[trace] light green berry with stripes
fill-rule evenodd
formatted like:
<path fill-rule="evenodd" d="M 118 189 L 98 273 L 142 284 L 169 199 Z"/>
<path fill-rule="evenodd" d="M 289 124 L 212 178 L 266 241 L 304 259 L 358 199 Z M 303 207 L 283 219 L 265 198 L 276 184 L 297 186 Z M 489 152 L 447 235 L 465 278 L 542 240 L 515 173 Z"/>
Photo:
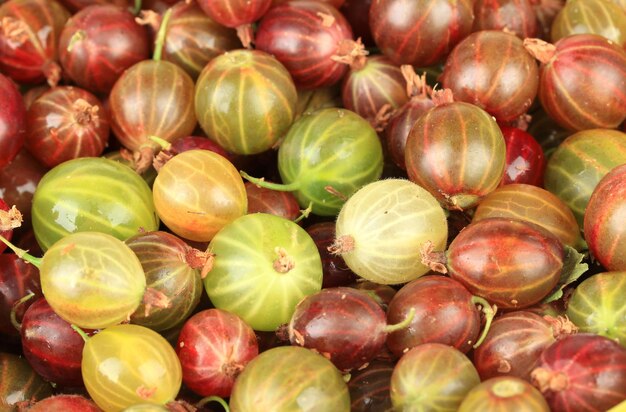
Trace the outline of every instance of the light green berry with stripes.
<path fill-rule="evenodd" d="M 32 221 L 35 237 L 44 251 L 67 234 L 87 231 L 106 233 L 124 241 L 142 230 L 153 231 L 158 229 L 159 221 L 154 209 L 151 190 L 145 181 L 129 167 L 115 161 L 103 158 L 90 157 L 71 160 L 58 165 L 45 174 L 39 183 L 33 197 L 32 214 Z"/>
<path fill-rule="evenodd" d="M 175 400 L 182 383 L 182 368 L 174 349 L 161 335 L 143 326 L 126 324 L 110 327 L 87 339 L 83 352 L 81 367 L 83 379 L 88 393 L 98 406 L 106 412 L 122 411 L 134 405 L 148 402 L 157 405 L 164 405 Z"/>
<path fill-rule="evenodd" d="M 323 270 L 321 260 L 317 247 L 308 233 L 297 224 L 281 217 L 262 213 L 255 213 L 242 216 L 222 228 L 211 241 L 208 251 L 214 254 L 214 265 L 204 280 L 205 289 L 214 307 L 236 314 L 256 331 L 273 331 L 281 325 L 289 322 L 297 304 L 304 297 L 321 290 Z"/>
<path fill-rule="evenodd" d="M 121 241 L 107 234 L 94 232 L 80 232 L 65 236 L 48 249 L 41 261 L 40 278 L 43 295 L 56 313 L 67 322 L 86 329 L 100 329 L 118 324 L 128 319 L 133 312 L 139 307 L 146 289 L 146 279 L 140 261 L 130 248 Z"/>
<path fill-rule="evenodd" d="M 336 239 L 333 247 L 336 253 L 340 254 L 350 269 L 360 277 L 379 284 L 398 284 L 411 281 L 427 273 L 430 269 L 422 263 L 421 251 L 430 244 L 437 251 L 443 251 L 446 245 L 448 230 L 445 212 L 438 201 L 425 189 L 409 180 L 401 179 L 387 179 L 371 183 L 361 188 L 345 203 L 338 216 L 336 224 Z"/>
<path fill-rule="evenodd" d="M 601 272 L 588 278 L 578 285 L 569 299 L 566 313 L 570 320 L 578 327 L 580 332 L 593 333 L 617 340 L 622 346 L 626 346 L 626 306 L 624 302 L 626 295 L 626 272 L 616 272 Z"/>
<path fill-rule="evenodd" d="M 256 50 L 236 50 L 227 52 L 213 59 L 205 66 L 198 79 L 195 90 L 195 103 L 196 117 L 209 138 L 228 151 L 238 154 L 247 155 L 260 153 L 272 148 L 288 129 L 294 119 L 297 100 L 297 91 L 291 76 L 284 66 L 270 54 Z"/>
<path fill-rule="evenodd" d="M 246 179 L 270 189 L 293 192 L 302 208 L 311 207 L 314 214 L 322 216 L 335 216 L 349 197 L 359 188 L 380 178 L 383 167 L 383 155 L 382 146 L 375 130 L 365 119 L 353 112 L 345 109 L 327 108 L 310 113 L 306 113 L 294 123 L 279 149 L 278 158 L 278 167 L 283 184 L 277 184 L 256 179 L 242 173 Z"/>
<path fill-rule="evenodd" d="M 308 349 L 297 346 L 284 346 L 270 349 L 262 353 L 248 363 L 236 381 L 230 399 L 230 411 L 235 412 L 268 411 L 293 412 L 315 411 L 323 412 L 350 412 L 350 397 L 348 387 L 338 369 L 325 357 Z"/>

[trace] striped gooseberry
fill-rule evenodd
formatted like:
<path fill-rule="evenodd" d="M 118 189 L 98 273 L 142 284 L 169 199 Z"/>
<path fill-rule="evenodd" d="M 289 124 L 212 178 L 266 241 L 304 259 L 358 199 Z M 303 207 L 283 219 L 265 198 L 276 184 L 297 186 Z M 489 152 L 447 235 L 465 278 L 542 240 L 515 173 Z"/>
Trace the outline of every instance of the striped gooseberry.
<path fill-rule="evenodd" d="M 234 382 L 245 367 L 259 352 L 257 339 L 253 329 L 237 316 L 229 312 L 218 309 L 208 309 L 195 314 L 184 323 L 177 340 L 176 351 L 182 367 L 182 374 L 185 385 L 201 396 L 215 396 L 226 397 L 230 396 Z"/>
<path fill-rule="evenodd" d="M 552 292 L 561 278 L 566 255 L 565 247 L 556 237 L 543 228 L 532 223 L 514 219 L 493 217 L 470 224 L 455 237 L 445 253 L 429 255 L 428 248 L 424 249 L 424 262 L 429 264 L 434 270 L 444 273 L 463 284 L 470 292 L 485 299 L 501 308 L 511 309 L 524 308 L 540 302 Z"/>
<path fill-rule="evenodd" d="M 106 411 L 119 411 L 135 404 L 145 402 L 164 405 L 174 400 L 178 393 L 182 382 L 181 366 L 174 350 L 165 338 L 150 329 L 137 325 L 124 324 L 106 328 L 92 337 L 85 337 L 85 343 L 81 365 L 83 378 L 88 393 L 98 406 Z"/>
<path fill-rule="evenodd" d="M 210 61 L 201 72 L 195 87 L 195 111 L 200 125 L 208 137 L 225 149 L 233 153 L 247 155 L 260 153 L 273 147 L 289 128 L 294 118 L 297 96 L 295 85 L 285 67 L 274 57 L 262 51 L 256 50 L 234 50 L 223 54 Z"/>
<path fill-rule="evenodd" d="M 52 386 L 38 375 L 33 370 L 25 359 L 16 355 L 8 353 L 0 352 L 0 374 L 3 378 L 0 382 L 0 409 L 7 411 L 17 411 L 18 403 L 47 398 L 52 395 Z"/>
<path fill-rule="evenodd" d="M 308 1 L 289 1 L 271 8 L 260 20 L 256 34 L 255 47 L 260 50 L 273 55 L 286 67 L 298 88 L 311 89 L 337 84 L 349 69 L 346 65 L 336 60 L 336 57 L 343 54 L 342 45 L 344 40 L 352 40 L 352 30 L 344 16 L 332 5 L 319 1 Z M 348 47 L 348 52 L 353 48 Z"/>
<path fill-rule="evenodd" d="M 388 325 L 385 318 L 385 313 L 376 300 L 369 293 L 349 287 L 326 288 L 303 298 L 296 307 L 288 326 L 289 339 L 292 345 L 297 345 L 314 350 L 328 359 L 340 370 L 344 372 L 364 367 L 382 351 L 389 333 L 407 327 L 414 314 L 414 310 L 396 324 Z"/>
<path fill-rule="evenodd" d="M 471 34 L 461 41 L 452 51 L 446 61 L 441 78 L 442 86 L 452 90 L 455 100 L 467 102 L 476 105 L 495 117 L 499 121 L 512 121 L 527 112 L 536 97 L 539 78 L 537 65 L 533 57 L 525 50 L 522 40 L 514 34 L 496 30 L 483 30 Z"/>
<path fill-rule="evenodd" d="M 599 35 L 622 47 L 626 47 L 626 10 L 623 10 L 614 0 L 610 1 L 596 0 L 568 0 L 564 7 L 556 16 L 552 24 L 550 39 L 553 43 L 569 35 L 589 33 Z"/>
<path fill-rule="evenodd" d="M 2 96 L 0 103 L 0 170 L 11 163 L 23 146 L 26 134 L 26 111 L 24 101 L 16 84 L 4 74 L 0 73 L 0 93 Z"/>
<path fill-rule="evenodd" d="M 421 115 L 410 131 L 406 144 L 405 155 L 406 166 L 409 179 L 428 190 L 445 208 L 465 210 L 476 206 L 480 199 L 497 187 L 503 175 L 506 161 L 506 145 L 501 131 L 494 118 L 481 108 L 472 104 L 452 101 L 452 93 L 445 89 L 432 95 L 436 106 Z"/>
<path fill-rule="evenodd" d="M 373 0 L 370 8 L 369 23 L 376 45 L 380 48 L 381 52 L 397 64 L 408 64 L 418 67 L 431 66 L 442 61 L 458 42 L 471 33 L 474 17 L 472 0 Z"/>
<path fill-rule="evenodd" d="M 73 15 L 63 29 L 59 41 L 59 59 L 65 74 L 74 82 L 81 87 L 95 93 L 109 93 L 115 82 L 126 69 L 143 60 L 149 58 L 150 47 L 148 34 L 145 28 L 136 23 L 133 14 L 126 8 L 110 4 L 97 4 L 85 8 Z"/>
<path fill-rule="evenodd" d="M 218 23 L 223 26 L 236 29 L 239 38 L 244 47 L 250 48 L 253 41 L 253 24 L 263 16 L 268 10 L 272 4 L 272 0 L 197 0 L 198 4 L 205 14 Z"/>
<path fill-rule="evenodd" d="M 614 340 L 599 335 L 584 333 L 580 333 L 565 337 L 553 343 L 543 351 L 535 367 L 531 373 L 531 382 L 542 392 L 552 411 L 606 411 L 626 399 L 626 349 Z"/>
<path fill-rule="evenodd" d="M 577 332 L 578 328 L 564 317 L 541 316 L 528 310 L 505 313 L 494 320 L 483 342 L 473 353 L 473 362 L 482 380 L 486 380 L 498 376 L 511 376 L 529 381 L 531 372 L 543 350 L 559 339 Z"/>
<path fill-rule="evenodd" d="M 584 216 L 586 208 L 593 191 L 601 179 L 611 170 L 615 167 L 626 163 L 626 133 L 615 130 L 603 129 L 591 129 L 578 132 L 570 136 L 561 143 L 551 155 L 547 163 L 544 178 L 544 187 L 563 201 L 572 210 L 581 229 L 584 227 Z"/>
<path fill-rule="evenodd" d="M 205 13 L 196 2 L 177 2 L 172 7 L 172 13 L 169 23 L 163 51 L 163 59 L 175 63 L 180 66 L 195 80 L 209 61 L 226 51 L 242 47 L 235 30 L 225 27 L 212 19 Z"/>
<path fill-rule="evenodd" d="M 26 149 L 43 164 L 48 167 L 53 167 L 65 161 L 81 157 L 91 157 L 100 156 L 104 150 L 109 137 L 109 124 L 108 115 L 99 99 L 94 95 L 83 89 L 69 86 L 58 86 L 45 92 L 30 105 L 27 114 L 27 134 L 25 144 Z"/>
<path fill-rule="evenodd" d="M 410 281 L 423 275 L 430 269 L 421 263 L 420 248 L 428 241 L 432 242 L 435 248 L 439 250 L 445 248 L 448 232 L 446 217 L 442 208 L 432 195 L 421 187 L 407 180 L 401 179 L 386 179 L 367 184 L 349 198 L 339 213 L 336 223 L 336 240 L 332 248 L 334 252 L 341 255 L 350 269 L 362 278 L 378 283 L 387 284 L 398 284 Z"/>
<path fill-rule="evenodd" d="M 532 1 L 534 10 L 536 15 L 539 29 L 539 37 L 547 41 L 550 37 L 551 26 L 554 19 L 560 10 L 564 7 L 566 0 L 541 0 L 537 1 Z"/>
<path fill-rule="evenodd" d="M 299 410 L 345 412 L 350 411 L 350 398 L 348 388 L 341 374 L 329 360 L 311 350 L 295 346 L 287 346 L 274 348 L 261 353 L 247 365 L 235 383 L 229 404 L 232 411 L 248 411 L 275 410 L 278 404 L 284 410 Z"/>
<path fill-rule="evenodd" d="M 153 186 L 154 206 L 161 220 L 172 232 L 186 239 L 197 241 L 209 241 L 225 225 L 246 213 L 247 209 L 247 197 L 244 184 L 237 170 L 226 158 L 208 150 L 195 149 L 178 154 L 165 163 L 158 173 Z"/>
<path fill-rule="evenodd" d="M 619 126 L 626 116 L 626 52 L 621 45 L 616 44 L 601 36 L 593 34 L 575 34 L 562 38 L 553 45 L 537 39 L 524 39 L 526 49 L 541 62 L 538 96 L 544 110 L 561 126 L 569 130 L 578 131 L 599 128 L 611 129 Z"/>
<path fill-rule="evenodd" d="M 58 42 L 60 34 L 66 22 L 70 16 L 69 12 L 55 0 L 18 0 L 0 4 L 0 71 L 19 83 L 36 84 L 46 80 L 51 86 L 55 86 L 61 78 L 61 68 L 57 62 L 58 54 Z"/>
<path fill-rule="evenodd" d="M 309 113 L 304 113 L 293 125 L 278 149 L 278 167 L 283 184 L 272 183 L 241 173 L 245 178 L 260 186 L 283 191 L 293 191 L 301 207 L 306 208 L 311 206 L 313 214 L 323 216 L 336 216 L 347 198 L 365 184 L 378 180 L 382 173 L 383 163 L 383 155 L 382 146 L 375 130 L 365 119 L 353 112 L 345 109 L 328 108 Z"/>
<path fill-rule="evenodd" d="M 483 198 L 476 209 L 472 218 L 473 223 L 487 218 L 496 217 L 518 219 L 537 224 L 550 232 L 559 239 L 562 243 L 578 249 L 582 247 L 583 242 L 576 219 L 572 211 L 559 197 L 540 187 L 528 184 L 508 184 L 498 188 Z"/>
<path fill-rule="evenodd" d="M 146 279 L 140 262 L 131 249 L 118 239 L 108 234 L 96 232 L 80 232 L 67 235 L 52 245 L 41 258 L 36 258 L 7 242 L 3 237 L 0 240 L 7 243 L 19 257 L 40 268 L 41 289 L 46 300 L 57 314 L 66 321 L 82 328 L 91 329 L 105 328 L 127 320 L 140 304 L 146 291 Z"/>
<path fill-rule="evenodd" d="M 314 242 L 305 230 L 292 221 L 271 214 L 257 213 L 242 216 L 222 228 L 211 241 L 207 251 L 215 255 L 214 265 L 204 280 L 205 289 L 213 305 L 217 308 L 229 311 L 239 316 L 254 329 L 260 331 L 272 331 L 289 321 L 298 302 L 304 297 L 320 290 L 322 283 L 322 269 L 321 260 Z"/>
<path fill-rule="evenodd" d="M 621 165 L 614 168 L 601 179 L 593 191 L 584 214 L 584 233 L 585 239 L 593 256 L 609 271 L 626 271 L 626 227 L 622 224 L 626 211 L 626 165 Z"/>
<path fill-rule="evenodd" d="M 390 411 L 392 407 L 389 391 L 391 377 L 395 363 L 388 360 L 382 360 L 376 359 L 370 363 L 367 367 L 352 372 L 348 385 L 350 393 L 351 403 L 351 412 L 357 412 Z"/>
<path fill-rule="evenodd" d="M 391 399 L 395 410 L 434 410 L 449 412 L 457 411 L 460 404 L 468 392 L 480 383 L 480 378 L 475 368 L 467 357 L 461 352 L 450 346 L 438 343 L 426 343 L 415 347 L 402 356 L 394 368 L 391 379 L 390 387 Z"/>
<path fill-rule="evenodd" d="M 16 319 L 21 319 L 25 311 L 34 300 L 30 299 L 22 304 L 15 307 L 14 306 L 20 299 L 32 293 L 41 296 L 41 291 L 39 271 L 36 267 L 22 260 L 14 254 L 4 253 L 0 253 L 0 335 L 12 339 L 19 336 L 19 332 L 15 327 L 11 318 L 13 312 Z"/>
<path fill-rule="evenodd" d="M 83 386 L 80 364 L 84 345 L 83 339 L 72 329 L 70 324 L 57 315 L 44 298 L 39 298 L 29 306 L 24 314 L 20 328 L 21 340 L 24 356 L 36 372 L 46 380 L 62 387 L 78 388 Z"/>
<path fill-rule="evenodd" d="M 158 230 L 159 220 L 154 209 L 151 191 L 147 184 L 140 176 L 127 166 L 113 160 L 91 157 L 70 160 L 56 166 L 43 176 L 35 191 L 32 206 L 32 223 L 37 241 L 44 251 L 57 241 L 69 234 L 85 231 L 100 232 L 112 235 L 119 239 L 124 240 L 138 233 L 139 229 L 149 231 Z"/>
<path fill-rule="evenodd" d="M 20 405 L 19 410 L 26 410 L 30 412 L 58 412 L 62 411 L 67 412 L 101 412 L 101 409 L 92 401 L 80 395 L 74 394 L 59 394 L 34 402 L 28 402 L 28 406 Z"/>
<path fill-rule="evenodd" d="M 328 222 L 319 222 L 304 228 L 315 242 L 322 260 L 323 272 L 323 281 L 322 288 L 345 286 L 356 281 L 358 277 L 347 266 L 341 256 L 330 252 L 328 248 L 332 245 L 335 239 L 335 222 L 330 221 Z"/>
<path fill-rule="evenodd" d="M 177 237 L 167 232 L 157 231 L 141 233 L 126 240 L 126 244 L 138 258 L 145 274 L 147 287 L 163 294 L 162 298 L 167 299 L 167 304 L 162 307 L 153 307 L 148 303 L 142 303 L 130 317 L 131 323 L 145 326 L 158 332 L 175 327 L 188 318 L 199 302 L 203 292 L 203 288 L 199 270 L 203 267 L 207 259 L 204 253 L 191 247 Z"/>
<path fill-rule="evenodd" d="M 124 71 L 114 84 L 109 96 L 109 106 L 111 125 L 114 134 L 122 145 L 133 152 L 137 162 L 137 171 L 142 174 L 152 163 L 155 153 L 161 149 L 160 145 L 152 140 L 151 135 L 169 142 L 191 134 L 196 126 L 197 121 L 194 109 L 194 81 L 180 66 L 162 59 L 163 44 L 171 14 L 170 8 L 162 18 L 157 37 L 153 58 L 149 60 L 142 60 Z M 166 83 L 170 87 L 162 87 Z"/>
<path fill-rule="evenodd" d="M 248 203 L 248 213 L 257 213 L 257 212 L 273 214 L 291 220 L 296 220 L 300 215 L 300 211 L 298 201 L 292 193 L 272 190 L 258 186 L 251 182 L 246 182 L 245 186 Z"/>
<path fill-rule="evenodd" d="M 506 30 L 516 35 L 522 39 L 529 37 L 537 37 L 539 26 L 533 5 L 539 1 L 533 0 L 474 0 L 474 31 L 487 30 Z"/>
<path fill-rule="evenodd" d="M 414 347 L 426 343 L 442 343 L 453 347 L 464 353 L 468 352 L 472 349 L 480 346 L 491 324 L 491 320 L 495 314 L 490 304 L 483 299 L 472 295 L 461 283 L 448 277 L 433 275 L 426 275 L 406 284 L 397 292 L 389 303 L 387 311 L 387 323 L 395 323 L 407 318 L 410 311 L 414 311 L 415 315 L 411 320 L 408 326 L 391 332 L 387 338 L 387 346 L 398 358 Z M 482 306 L 486 321 L 483 334 L 479 338 L 481 326 L 481 312 L 476 305 Z"/>
<path fill-rule="evenodd" d="M 473 412 L 477 411 L 486 412 L 512 411 L 519 412 L 550 412 L 550 409 L 543 395 L 533 386 L 527 381 L 513 377 L 497 377 L 482 382 L 469 391 L 459 407 L 458 412 Z"/>
<path fill-rule="evenodd" d="M 516 127 L 500 126 L 506 145 L 506 160 L 505 171 L 499 186 L 508 184 L 523 183 L 530 184 L 542 187 L 546 163 L 543 150 L 541 146 L 534 137 L 525 131 Z"/>
<path fill-rule="evenodd" d="M 583 332 L 601 335 L 617 341 L 623 346 L 626 346 L 626 314 L 623 309 L 624 297 L 626 293 L 626 272 L 601 272 L 586 279 L 576 287 L 569 298 L 566 312 L 571 321 Z"/>

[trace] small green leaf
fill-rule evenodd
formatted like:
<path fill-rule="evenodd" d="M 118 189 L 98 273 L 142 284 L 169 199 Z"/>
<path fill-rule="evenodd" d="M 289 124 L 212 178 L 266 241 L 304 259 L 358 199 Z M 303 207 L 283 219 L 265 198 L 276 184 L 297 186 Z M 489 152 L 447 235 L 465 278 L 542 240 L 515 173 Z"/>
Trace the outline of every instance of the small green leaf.
<path fill-rule="evenodd" d="M 580 253 L 575 249 L 569 246 L 565 245 L 565 253 L 563 267 L 560 279 L 556 287 L 542 302 L 547 303 L 560 299 L 563 295 L 563 288 L 579 279 L 581 275 L 585 273 L 588 269 L 588 263 L 581 263 L 585 255 Z"/>

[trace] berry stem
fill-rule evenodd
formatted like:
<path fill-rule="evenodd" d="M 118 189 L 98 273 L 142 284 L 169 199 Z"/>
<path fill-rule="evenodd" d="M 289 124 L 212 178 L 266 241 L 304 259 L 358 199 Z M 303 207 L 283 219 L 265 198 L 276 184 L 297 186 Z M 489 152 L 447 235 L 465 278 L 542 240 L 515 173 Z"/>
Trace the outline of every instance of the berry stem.
<path fill-rule="evenodd" d="M 39 269 L 42 263 L 42 258 L 38 258 L 29 254 L 26 250 L 19 248 L 11 243 L 7 239 L 0 235 L 0 240 L 5 244 L 21 259 L 27 262 L 32 264 Z"/>
<path fill-rule="evenodd" d="M 473 346 L 474 349 L 479 347 L 483 342 L 490 329 L 491 324 L 494 317 L 497 311 L 497 306 L 495 305 L 491 306 L 488 301 L 481 297 L 477 296 L 472 296 L 471 300 L 472 304 L 476 305 L 480 305 L 485 316 L 485 326 L 482 333 L 479 338 L 477 342 Z"/>
<path fill-rule="evenodd" d="M 196 407 L 200 408 L 210 402 L 216 402 L 220 404 L 226 412 L 230 412 L 230 409 L 227 403 L 221 397 L 215 396 L 211 396 L 204 398 L 197 403 Z"/>
<path fill-rule="evenodd" d="M 299 182 L 293 182 L 289 184 L 283 184 L 268 182 L 261 178 L 255 178 L 249 175 L 245 171 L 240 171 L 240 175 L 245 179 L 251 182 L 260 187 L 278 191 L 293 191 L 298 190 L 300 185 Z"/>
<path fill-rule="evenodd" d="M 79 334 L 86 344 L 90 338 L 89 337 L 86 332 L 85 332 L 79 327 L 73 324 L 70 324 L 71 328 Z"/>
<path fill-rule="evenodd" d="M 137 16 L 141 10 L 142 6 L 142 0 L 135 0 L 134 3 L 133 15 Z"/>
<path fill-rule="evenodd" d="M 12 325 L 16 328 L 18 332 L 21 331 L 22 325 L 22 323 L 18 322 L 17 317 L 17 313 L 16 313 L 19 306 L 20 306 L 35 296 L 35 293 L 31 292 L 18 300 L 14 303 L 11 309 L 10 316 L 10 320 Z"/>
<path fill-rule="evenodd" d="M 408 327 L 414 318 L 415 314 L 415 309 L 416 308 L 412 307 L 411 308 L 405 319 L 400 322 L 396 324 L 390 325 L 388 325 L 383 329 L 385 333 L 389 333 L 397 331 L 405 328 Z"/>
<path fill-rule="evenodd" d="M 155 48 L 153 56 L 153 61 L 161 61 L 162 53 L 164 45 L 167 28 L 172 11 L 170 7 L 165 13 L 161 22 L 155 43 Z"/>

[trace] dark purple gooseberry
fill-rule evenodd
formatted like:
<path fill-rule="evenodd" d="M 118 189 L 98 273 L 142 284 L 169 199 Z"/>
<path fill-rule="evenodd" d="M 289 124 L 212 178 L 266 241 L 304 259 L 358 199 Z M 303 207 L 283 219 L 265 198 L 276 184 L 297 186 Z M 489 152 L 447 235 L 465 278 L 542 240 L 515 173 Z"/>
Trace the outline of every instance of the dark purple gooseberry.
<path fill-rule="evenodd" d="M 342 80 L 342 101 L 344 107 L 355 112 L 370 122 L 375 129 L 380 132 L 384 129 L 391 112 L 404 105 L 408 100 L 404 79 L 400 68 L 384 56 L 375 56 L 367 58 L 364 54 L 362 43 L 354 42 L 357 51 L 355 56 L 351 55 L 346 61 L 351 67 Z"/>
<path fill-rule="evenodd" d="M 522 39 L 530 37 L 537 37 L 539 29 L 538 21 L 533 4 L 537 2 L 536 0 L 475 0 L 474 5 L 474 31 L 487 30 L 504 30 L 513 33 Z"/>
<path fill-rule="evenodd" d="M 354 38 L 361 39 L 362 43 L 367 47 L 371 47 L 375 45 L 369 25 L 369 12 L 372 0 L 346 0 L 339 9 L 341 13 L 345 16 L 354 33 Z"/>
<path fill-rule="evenodd" d="M 0 6 L 0 71 L 19 83 L 37 84 L 46 80 L 52 86 L 56 85 L 61 77 L 61 69 L 57 62 L 58 54 L 58 40 L 63 27 L 70 16 L 69 12 L 55 0 L 23 0 L 19 1 L 10 1 Z"/>
<path fill-rule="evenodd" d="M 36 374 L 25 359 L 16 355 L 0 352 L 0 385 L 0 410 L 5 411 L 16 411 L 19 403 L 23 402 L 40 400 L 52 395 L 52 389 L 51 385 Z"/>
<path fill-rule="evenodd" d="M 373 282 L 360 278 L 353 283 L 347 286 L 366 292 L 380 305 L 382 309 L 386 312 L 389 305 L 391 301 L 397 292 L 397 290 L 393 287 L 389 285 L 385 285 Z"/>
<path fill-rule="evenodd" d="M 200 301 L 203 290 L 200 271 L 207 263 L 208 255 L 187 245 L 183 240 L 169 233 L 161 231 L 152 231 L 138 234 L 126 240 L 126 245 L 134 252 L 142 266 L 146 279 L 147 288 L 156 293 L 155 299 L 162 301 L 159 306 L 143 302 L 130 317 L 131 323 L 147 327 L 158 332 L 172 328 L 184 322 L 191 314 Z"/>
<path fill-rule="evenodd" d="M 351 401 L 351 412 L 375 412 L 392 410 L 391 399 L 389 393 L 391 378 L 395 363 L 388 360 L 373 360 L 365 368 L 352 372 L 348 385 Z"/>
<path fill-rule="evenodd" d="M 366 293 L 352 288 L 341 287 L 322 290 L 301 300 L 296 307 L 288 326 L 289 338 L 292 344 L 302 346 L 314 350 L 330 360 L 339 369 L 345 371 L 360 368 L 375 358 L 378 353 L 382 351 L 388 333 L 406 326 L 411 315 L 400 323 L 395 325 L 387 325 L 384 312 L 375 300 Z"/>
<path fill-rule="evenodd" d="M 294 82 L 298 88 L 310 89 L 332 85 L 338 82 L 348 70 L 348 66 L 332 58 L 349 52 L 352 48 L 349 42 L 347 50 L 340 50 L 344 40 L 352 40 L 352 31 L 345 17 L 335 8 L 328 4 L 321 2 L 301 0 L 287 2 L 271 8 L 260 21 L 256 35 L 256 48 L 271 54 L 285 66 L 293 78 Z"/>
<path fill-rule="evenodd" d="M 371 30 L 376 44 L 384 55 L 390 58 L 396 65 L 409 64 L 418 67 L 424 67 L 433 65 L 444 60 L 456 44 L 472 32 L 473 18 L 473 0 L 373 0 L 371 5 L 369 18 Z"/>
<path fill-rule="evenodd" d="M 538 97 L 544 110 L 562 127 L 575 131 L 599 128 L 612 129 L 621 124 L 626 117 L 626 51 L 621 47 L 598 35 L 588 34 L 579 34 L 566 37 L 552 45 L 537 39 L 526 39 L 523 44 L 541 63 Z"/>
<path fill-rule="evenodd" d="M 113 4 L 119 6 L 124 7 L 128 6 L 129 0 L 59 0 L 70 12 L 75 13 L 82 9 L 91 5 L 100 4 Z"/>
<path fill-rule="evenodd" d="M 134 64 L 149 57 L 150 49 L 148 35 L 146 29 L 135 22 L 135 18 L 130 11 L 125 8 L 107 4 L 100 4 L 87 7 L 72 16 L 64 28 L 59 41 L 59 53 L 60 61 L 66 74 L 78 85 L 90 91 L 97 93 L 109 93 L 115 82 L 123 72 Z"/>
<path fill-rule="evenodd" d="M 38 374 L 48 381 L 64 387 L 72 388 L 83 387 L 83 381 L 81 371 L 82 352 L 85 343 L 81 336 L 73 329 L 70 324 L 57 315 L 44 298 L 40 298 L 30 305 L 23 316 L 21 327 L 21 337 L 23 352 L 29 363 Z"/>
<path fill-rule="evenodd" d="M 385 129 L 385 137 L 388 151 L 393 162 L 403 170 L 406 170 L 405 157 L 406 142 L 411 129 L 419 117 L 428 110 L 435 106 L 429 95 L 431 91 L 426 82 L 426 73 L 418 76 L 411 65 L 402 65 L 401 70 L 406 82 L 407 92 L 410 99 L 394 113 L 389 120 Z"/>
<path fill-rule="evenodd" d="M 506 145 L 506 160 L 505 171 L 499 186 L 510 184 L 527 184 L 541 187 L 543 184 L 543 179 L 546 163 L 542 147 L 530 134 L 518 128 L 505 126 L 500 126 Z"/>
<path fill-rule="evenodd" d="M 285 192 L 264 188 L 256 185 L 250 182 L 246 182 L 245 186 L 248 203 L 247 213 L 267 213 L 282 217 L 291 220 L 297 219 L 301 214 L 298 202 L 294 195 L 290 192 Z"/>
<path fill-rule="evenodd" d="M 513 34 L 495 30 L 487 30 L 474 33 L 465 38 L 455 47 L 447 58 L 441 78 L 443 87 L 451 89 L 456 100 L 475 104 L 492 115 L 499 121 L 508 121 L 518 118 L 529 109 L 537 94 L 538 76 L 538 67 L 532 56 L 525 50 L 522 40 Z"/>
<path fill-rule="evenodd" d="M 513 376 L 530 381 L 530 374 L 543 350 L 560 338 L 576 332 L 577 328 L 564 317 L 555 318 L 548 316 L 541 316 L 529 311 L 515 311 L 503 315 L 494 320 L 483 342 L 473 353 L 473 362 L 480 376 L 484 380 L 498 376 Z"/>
<path fill-rule="evenodd" d="M 543 351 L 536 366 L 531 373 L 532 383 L 542 392 L 550 407 L 554 411 L 598 412 L 605 411 L 626 400 L 626 348 L 613 340 L 602 336 L 591 334 L 575 334 L 564 338 L 557 341 Z"/>
<path fill-rule="evenodd" d="M 594 257 L 609 271 L 626 271 L 626 226 L 622 223 L 626 215 L 626 165 L 621 165 L 614 168 L 601 179 L 593 191 L 584 213 L 584 237 Z"/>
<path fill-rule="evenodd" d="M 41 289 L 39 275 L 39 270 L 33 265 L 27 263 L 12 253 L 2 253 L 0 256 L 0 334 L 13 337 L 19 337 L 19 332 L 12 323 L 11 318 L 11 313 L 16 302 L 31 293 L 41 296 Z M 32 299 L 15 308 L 15 316 L 17 320 L 21 319 L 25 311 L 34 300 Z"/>
<path fill-rule="evenodd" d="M 453 347 L 464 353 L 468 352 L 478 343 L 481 326 L 481 319 L 480 312 L 476 305 L 481 303 L 489 313 L 491 318 L 494 314 L 488 304 L 484 299 L 473 297 L 469 291 L 460 283 L 448 277 L 433 275 L 421 277 L 405 285 L 399 290 L 390 303 L 387 312 L 387 322 L 391 324 L 401 321 L 407 317 L 409 311 L 414 310 L 415 314 L 408 327 L 390 333 L 387 338 L 387 346 L 396 356 L 400 357 L 413 347 L 426 343 L 442 343 Z"/>
<path fill-rule="evenodd" d="M 26 149 L 22 149 L 10 164 L 0 169 L 0 196 L 7 204 L 11 206 L 15 205 L 22 214 L 26 226 L 30 226 L 31 207 L 33 195 L 37 187 L 38 183 L 48 170 L 32 156 Z"/>
<path fill-rule="evenodd" d="M 196 2 L 186 2 L 182 1 L 173 5 L 163 49 L 163 59 L 175 63 L 183 68 L 193 79 L 197 78 L 206 64 L 215 57 L 227 51 L 241 47 L 241 43 L 237 37 L 236 31 L 218 23 L 205 14 Z"/>
<path fill-rule="evenodd" d="M 20 412 L 24 411 L 29 412 L 101 412 L 102 410 L 91 400 L 80 395 L 72 394 L 62 394 L 53 396 L 34 402 L 28 402 L 28 406 L 23 409 L 20 405 Z"/>
<path fill-rule="evenodd" d="M 29 152 L 43 164 L 48 167 L 53 167 L 63 162 L 80 157 L 95 157 L 100 155 L 104 150 L 109 137 L 109 122 L 107 114 L 98 98 L 85 90 L 76 87 L 66 86 L 60 86 L 51 89 L 42 94 L 30 107 L 27 114 L 27 134 L 25 146 Z"/>
<path fill-rule="evenodd" d="M 254 37 L 253 30 L 253 24 L 263 16 L 268 10 L 272 4 L 272 0 L 197 0 L 198 4 L 209 17 L 221 25 L 231 28 L 235 28 L 243 46 L 249 49 Z"/>
<path fill-rule="evenodd" d="M 516 309 L 528 307 L 539 302 L 551 292 L 559 282 L 563 268 L 565 253 L 564 247 L 558 239 L 544 228 L 529 222 L 505 218 L 493 217 L 470 224 L 452 241 L 440 262 L 445 260 L 447 269 L 435 264 L 432 268 L 447 273 L 462 284 L 472 293 L 485 299 L 503 309 Z"/>
<path fill-rule="evenodd" d="M 26 111 L 23 99 L 17 87 L 11 79 L 0 73 L 0 170 L 12 161 L 23 146 L 26 134 Z"/>
<path fill-rule="evenodd" d="M 567 0 L 532 0 L 533 6 L 538 23 L 538 37 L 549 41 L 552 24 L 556 16 L 564 6 Z"/>
<path fill-rule="evenodd" d="M 184 383 L 196 393 L 202 396 L 217 396 L 226 397 L 230 396 L 234 382 L 246 365 L 259 354 L 259 348 L 254 331 L 239 317 L 226 311 L 218 309 L 209 309 L 197 313 L 185 322 L 177 341 L 176 350 L 181 363 Z"/>
<path fill-rule="evenodd" d="M 355 281 L 358 277 L 347 266 L 341 255 L 331 253 L 328 249 L 335 241 L 335 222 L 319 222 L 307 227 L 306 230 L 307 232 L 315 242 L 322 260 L 323 274 L 323 279 L 322 288 L 327 288 L 341 286 L 346 286 Z"/>

